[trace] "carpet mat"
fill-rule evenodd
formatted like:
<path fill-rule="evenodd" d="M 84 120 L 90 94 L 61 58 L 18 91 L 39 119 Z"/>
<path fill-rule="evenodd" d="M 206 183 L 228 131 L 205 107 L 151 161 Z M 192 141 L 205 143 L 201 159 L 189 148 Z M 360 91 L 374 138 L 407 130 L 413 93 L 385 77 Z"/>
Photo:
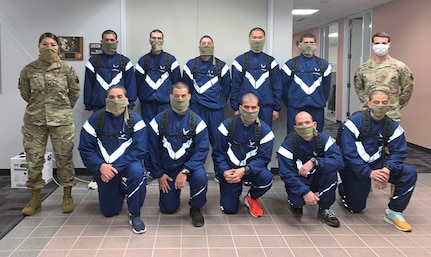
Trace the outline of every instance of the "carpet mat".
<path fill-rule="evenodd" d="M 22 208 L 27 204 L 31 197 L 31 194 L 28 189 L 24 188 L 11 188 L 10 180 L 10 176 L 0 176 L 0 240 L 21 221 L 25 217 L 21 213 Z M 54 190 L 58 188 L 58 185 L 52 181 L 41 190 L 41 197 L 42 201 L 48 197 Z"/>

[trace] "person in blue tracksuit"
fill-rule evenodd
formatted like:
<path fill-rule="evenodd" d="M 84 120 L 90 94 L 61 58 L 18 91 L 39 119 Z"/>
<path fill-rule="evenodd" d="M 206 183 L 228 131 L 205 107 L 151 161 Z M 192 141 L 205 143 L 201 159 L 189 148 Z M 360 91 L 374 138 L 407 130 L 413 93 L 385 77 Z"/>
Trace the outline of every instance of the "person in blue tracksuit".
<path fill-rule="evenodd" d="M 267 168 L 271 158 L 274 139 L 274 135 L 269 126 L 258 118 L 259 108 L 258 97 L 250 92 L 242 96 L 239 108 L 240 114 L 233 117 L 222 122 L 218 128 L 219 136 L 214 146 L 215 168 L 219 178 L 220 198 L 220 206 L 224 213 L 229 214 L 233 214 L 237 212 L 239 207 L 239 198 L 242 192 L 243 182 L 241 181 L 246 180 L 251 182 L 251 186 L 244 199 L 244 205 L 248 208 L 251 215 L 255 217 L 262 217 L 263 211 L 259 205 L 260 199 L 271 187 L 273 182 L 273 176 L 270 170 Z"/>
<path fill-rule="evenodd" d="M 122 208 L 125 195 L 127 195 L 127 202 L 129 214 L 129 222 L 135 233 L 143 233 L 147 230 L 140 216 L 140 211 L 146 195 L 146 186 L 143 166 L 142 161 L 146 152 L 147 142 L 147 138 L 146 125 L 138 114 L 128 110 L 129 101 L 127 97 L 125 88 L 119 85 L 113 85 L 108 90 L 106 100 L 106 108 L 95 112 L 84 124 L 80 134 L 80 140 L 78 149 L 84 164 L 92 173 L 98 185 L 99 203 L 101 212 L 104 216 L 109 217 L 119 214 Z"/>
<path fill-rule="evenodd" d="M 279 65 L 275 59 L 262 51 L 265 43 L 265 32 L 262 28 L 256 27 L 249 32 L 249 42 L 251 50 L 237 57 L 232 64 L 232 77 L 231 106 L 236 115 L 239 113 L 240 98 L 247 93 L 252 93 L 258 96 L 260 108 L 259 118 L 272 128 L 272 121 L 278 119 L 281 108 L 281 101 L 282 87 L 280 75 Z"/>
<path fill-rule="evenodd" d="M 370 92 L 368 106 L 369 110 L 367 114 L 370 121 L 370 129 L 369 136 L 362 139 L 358 137 L 365 127 L 361 113 L 357 113 L 353 115 L 346 121 L 342 132 L 341 143 L 345 167 L 340 173 L 342 182 L 339 186 L 339 193 L 346 208 L 350 211 L 356 213 L 361 212 L 366 206 L 366 202 L 370 189 L 372 179 L 377 189 L 385 189 L 388 183 L 395 184 L 395 189 L 393 195 L 390 199 L 384 220 L 389 223 L 395 225 L 397 229 L 404 231 L 411 231 L 412 229 L 402 215 L 408 204 L 412 195 L 417 179 L 417 173 L 415 169 L 403 163 L 407 155 L 407 144 L 403 128 L 397 122 L 390 120 L 392 126 L 386 143 L 384 138 L 385 124 L 386 120 L 391 118 L 385 115 L 390 108 L 390 101 L 387 90 L 377 88 Z"/>
<path fill-rule="evenodd" d="M 331 83 L 331 79 L 332 67 L 327 61 L 314 55 L 316 48 L 316 38 L 314 34 L 310 33 L 306 33 L 301 36 L 299 46 L 302 54 L 289 60 L 282 66 L 281 72 L 281 76 L 283 87 L 282 99 L 287 108 L 287 125 L 288 133 L 294 131 L 295 119 L 296 114 L 301 111 L 306 111 L 314 118 L 317 123 L 317 130 L 322 133 L 324 125 L 324 109 L 328 100 Z"/>
<path fill-rule="evenodd" d="M 231 79 L 228 65 L 214 56 L 214 44 L 213 40 L 210 36 L 206 35 L 200 39 L 199 46 L 200 56 L 190 59 L 183 68 L 183 81 L 188 84 L 192 92 L 190 108 L 204 120 L 208 127 L 209 139 L 211 146 L 213 146 L 218 134 L 217 129 L 218 125 L 224 120 L 224 107 L 230 95 L 231 87 Z"/>
<path fill-rule="evenodd" d="M 329 208 L 334 202 L 336 197 L 337 177 L 337 171 L 343 168 L 343 159 L 339 148 L 332 137 L 325 133 L 316 131 L 317 125 L 309 113 L 302 111 L 295 116 L 295 132 L 292 132 L 282 143 L 277 153 L 279 166 L 279 174 L 282 180 L 285 184 L 286 191 L 288 195 L 288 201 L 294 214 L 302 214 L 304 205 L 319 205 L 318 217 L 324 221 L 327 225 L 339 228 L 340 224 L 334 213 Z M 313 193 L 318 191 L 318 197 Z"/>
<path fill-rule="evenodd" d="M 116 32 L 109 30 L 105 30 L 102 34 L 102 39 L 101 41 L 103 53 L 90 57 L 86 64 L 84 87 L 84 102 L 85 108 L 90 116 L 96 111 L 105 107 L 105 100 L 107 89 L 114 85 L 123 85 L 127 91 L 129 102 L 129 108 L 133 108 L 137 95 L 137 91 L 133 65 L 129 58 L 128 58 L 116 52 L 118 43 Z"/>
<path fill-rule="evenodd" d="M 135 67 L 135 72 L 138 96 L 141 104 L 141 114 L 144 121 L 147 124 L 159 113 L 169 107 L 169 96 L 172 88 L 172 84 L 181 80 L 181 75 L 180 68 L 175 56 L 163 51 L 162 47 L 164 42 L 164 35 L 162 31 L 158 29 L 155 29 L 150 32 L 149 42 L 151 46 L 151 51 L 148 53 L 140 57 Z"/>
<path fill-rule="evenodd" d="M 204 218 L 201 213 L 201 209 L 207 201 L 206 196 L 208 184 L 208 179 L 204 166 L 209 149 L 208 132 L 205 122 L 197 115 L 189 109 L 189 103 L 191 95 L 187 84 L 180 82 L 176 82 L 172 87 L 172 92 L 170 96 L 170 101 L 171 107 L 155 116 L 150 122 L 149 135 L 149 167 L 153 178 L 158 180 L 160 192 L 159 203 L 159 208 L 162 213 L 171 214 L 176 212 L 180 205 L 180 192 L 189 181 L 190 189 L 190 197 L 189 201 L 190 209 L 190 214 L 193 226 L 200 227 L 204 225 Z"/>

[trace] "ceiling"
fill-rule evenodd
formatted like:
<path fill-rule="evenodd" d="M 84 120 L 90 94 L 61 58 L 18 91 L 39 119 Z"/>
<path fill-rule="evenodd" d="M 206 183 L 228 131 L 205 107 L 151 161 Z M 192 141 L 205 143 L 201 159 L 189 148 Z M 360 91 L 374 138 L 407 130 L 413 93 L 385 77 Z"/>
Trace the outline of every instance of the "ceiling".
<path fill-rule="evenodd" d="M 348 17 L 387 3 L 391 2 L 396 0 L 293 0 L 293 9 L 319 9 L 319 12 L 308 16 L 293 16 L 293 35 L 314 28 L 334 22 L 338 19 Z"/>

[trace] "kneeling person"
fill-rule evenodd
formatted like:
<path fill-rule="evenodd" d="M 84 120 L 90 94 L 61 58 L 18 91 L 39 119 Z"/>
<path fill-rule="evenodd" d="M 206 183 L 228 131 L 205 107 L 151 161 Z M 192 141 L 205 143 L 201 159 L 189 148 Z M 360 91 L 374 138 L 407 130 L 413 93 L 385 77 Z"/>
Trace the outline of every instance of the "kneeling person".
<path fill-rule="evenodd" d="M 84 124 L 80 134 L 79 151 L 83 162 L 86 167 L 93 172 L 93 176 L 98 185 L 98 189 L 100 209 L 104 216 L 109 217 L 116 215 L 121 211 L 125 195 L 127 195 L 127 201 L 129 213 L 129 222 L 133 229 L 133 232 L 138 234 L 146 232 L 146 227 L 140 216 L 140 210 L 144 202 L 146 194 L 146 187 L 143 164 L 142 161 L 146 152 L 147 140 L 146 126 L 140 116 L 135 113 L 128 110 L 128 100 L 126 96 L 126 89 L 120 85 L 110 86 L 107 92 L 106 105 L 106 109 L 102 109 L 94 113 Z"/>
<path fill-rule="evenodd" d="M 343 168 L 343 162 L 341 153 L 333 138 L 324 132 L 320 133 L 316 131 L 317 124 L 309 113 L 302 111 L 296 115 L 294 128 L 296 132 L 291 132 L 286 139 L 281 145 L 277 153 L 279 165 L 279 174 L 285 185 L 289 203 L 294 214 L 302 214 L 302 207 L 305 205 L 319 205 L 318 217 L 324 221 L 327 225 L 339 228 L 340 224 L 334 213 L 329 209 L 335 200 L 337 181 L 337 171 Z M 314 192 L 319 192 L 317 197 Z"/>
<path fill-rule="evenodd" d="M 230 119 L 223 121 L 218 128 L 219 137 L 214 146 L 214 150 L 215 170 L 219 178 L 220 196 L 220 205 L 223 211 L 228 214 L 232 214 L 237 212 L 239 205 L 239 198 L 242 192 L 243 180 L 250 181 L 252 185 L 244 199 L 244 205 L 248 208 L 251 215 L 255 217 L 262 217 L 263 211 L 259 205 L 260 197 L 266 193 L 271 188 L 273 181 L 273 175 L 267 168 L 271 159 L 274 137 L 274 135 L 269 126 L 258 118 L 259 108 L 259 104 L 257 96 L 251 93 L 247 93 L 241 99 L 241 103 L 239 107 L 240 114 Z"/>

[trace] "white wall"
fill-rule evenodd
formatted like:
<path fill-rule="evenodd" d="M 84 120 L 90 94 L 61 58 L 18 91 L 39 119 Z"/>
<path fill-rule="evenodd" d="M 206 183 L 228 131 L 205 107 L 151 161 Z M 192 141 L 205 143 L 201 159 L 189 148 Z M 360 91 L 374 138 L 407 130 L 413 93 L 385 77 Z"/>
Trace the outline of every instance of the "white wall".
<path fill-rule="evenodd" d="M 168 0 L 158 1 L 136 0 L 112 0 L 96 1 L 76 0 L 72 1 L 52 0 L 26 1 L 25 5 L 12 0 L 2 0 L 0 7 L 1 65 L 0 118 L 3 122 L 0 127 L 3 136 L 0 139 L 0 169 L 9 169 L 11 157 L 23 151 L 21 129 L 25 105 L 19 94 L 17 83 L 20 71 L 28 63 L 37 58 L 38 54 L 37 45 L 40 34 L 48 31 L 60 36 L 84 36 L 84 59 L 80 61 L 69 61 L 77 71 L 83 88 L 85 64 L 89 56 L 89 43 L 100 42 L 101 34 L 105 29 L 112 29 L 117 32 L 120 40 L 119 51 L 131 58 L 133 64 L 150 49 L 148 41 L 150 31 L 155 28 L 161 29 L 165 34 L 165 50 L 175 55 L 182 67 L 187 60 L 198 55 L 198 41 L 202 35 L 208 34 L 213 37 L 216 47 L 215 54 L 230 65 L 236 56 L 249 50 L 248 33 L 252 27 L 259 26 L 267 30 L 267 52 L 275 57 L 281 65 L 291 56 L 292 32 L 291 14 L 292 1 L 280 0 L 221 0 L 217 1 L 205 0 L 186 0 L 180 1 Z M 87 118 L 82 101 L 82 95 L 74 109 L 75 123 L 77 129 L 75 137 L 74 163 L 76 168 L 83 168 L 77 148 L 81 126 Z M 276 136 L 281 139 L 276 144 L 273 156 L 285 134 L 286 114 L 274 124 Z M 47 150 L 53 150 L 49 142 Z"/>

